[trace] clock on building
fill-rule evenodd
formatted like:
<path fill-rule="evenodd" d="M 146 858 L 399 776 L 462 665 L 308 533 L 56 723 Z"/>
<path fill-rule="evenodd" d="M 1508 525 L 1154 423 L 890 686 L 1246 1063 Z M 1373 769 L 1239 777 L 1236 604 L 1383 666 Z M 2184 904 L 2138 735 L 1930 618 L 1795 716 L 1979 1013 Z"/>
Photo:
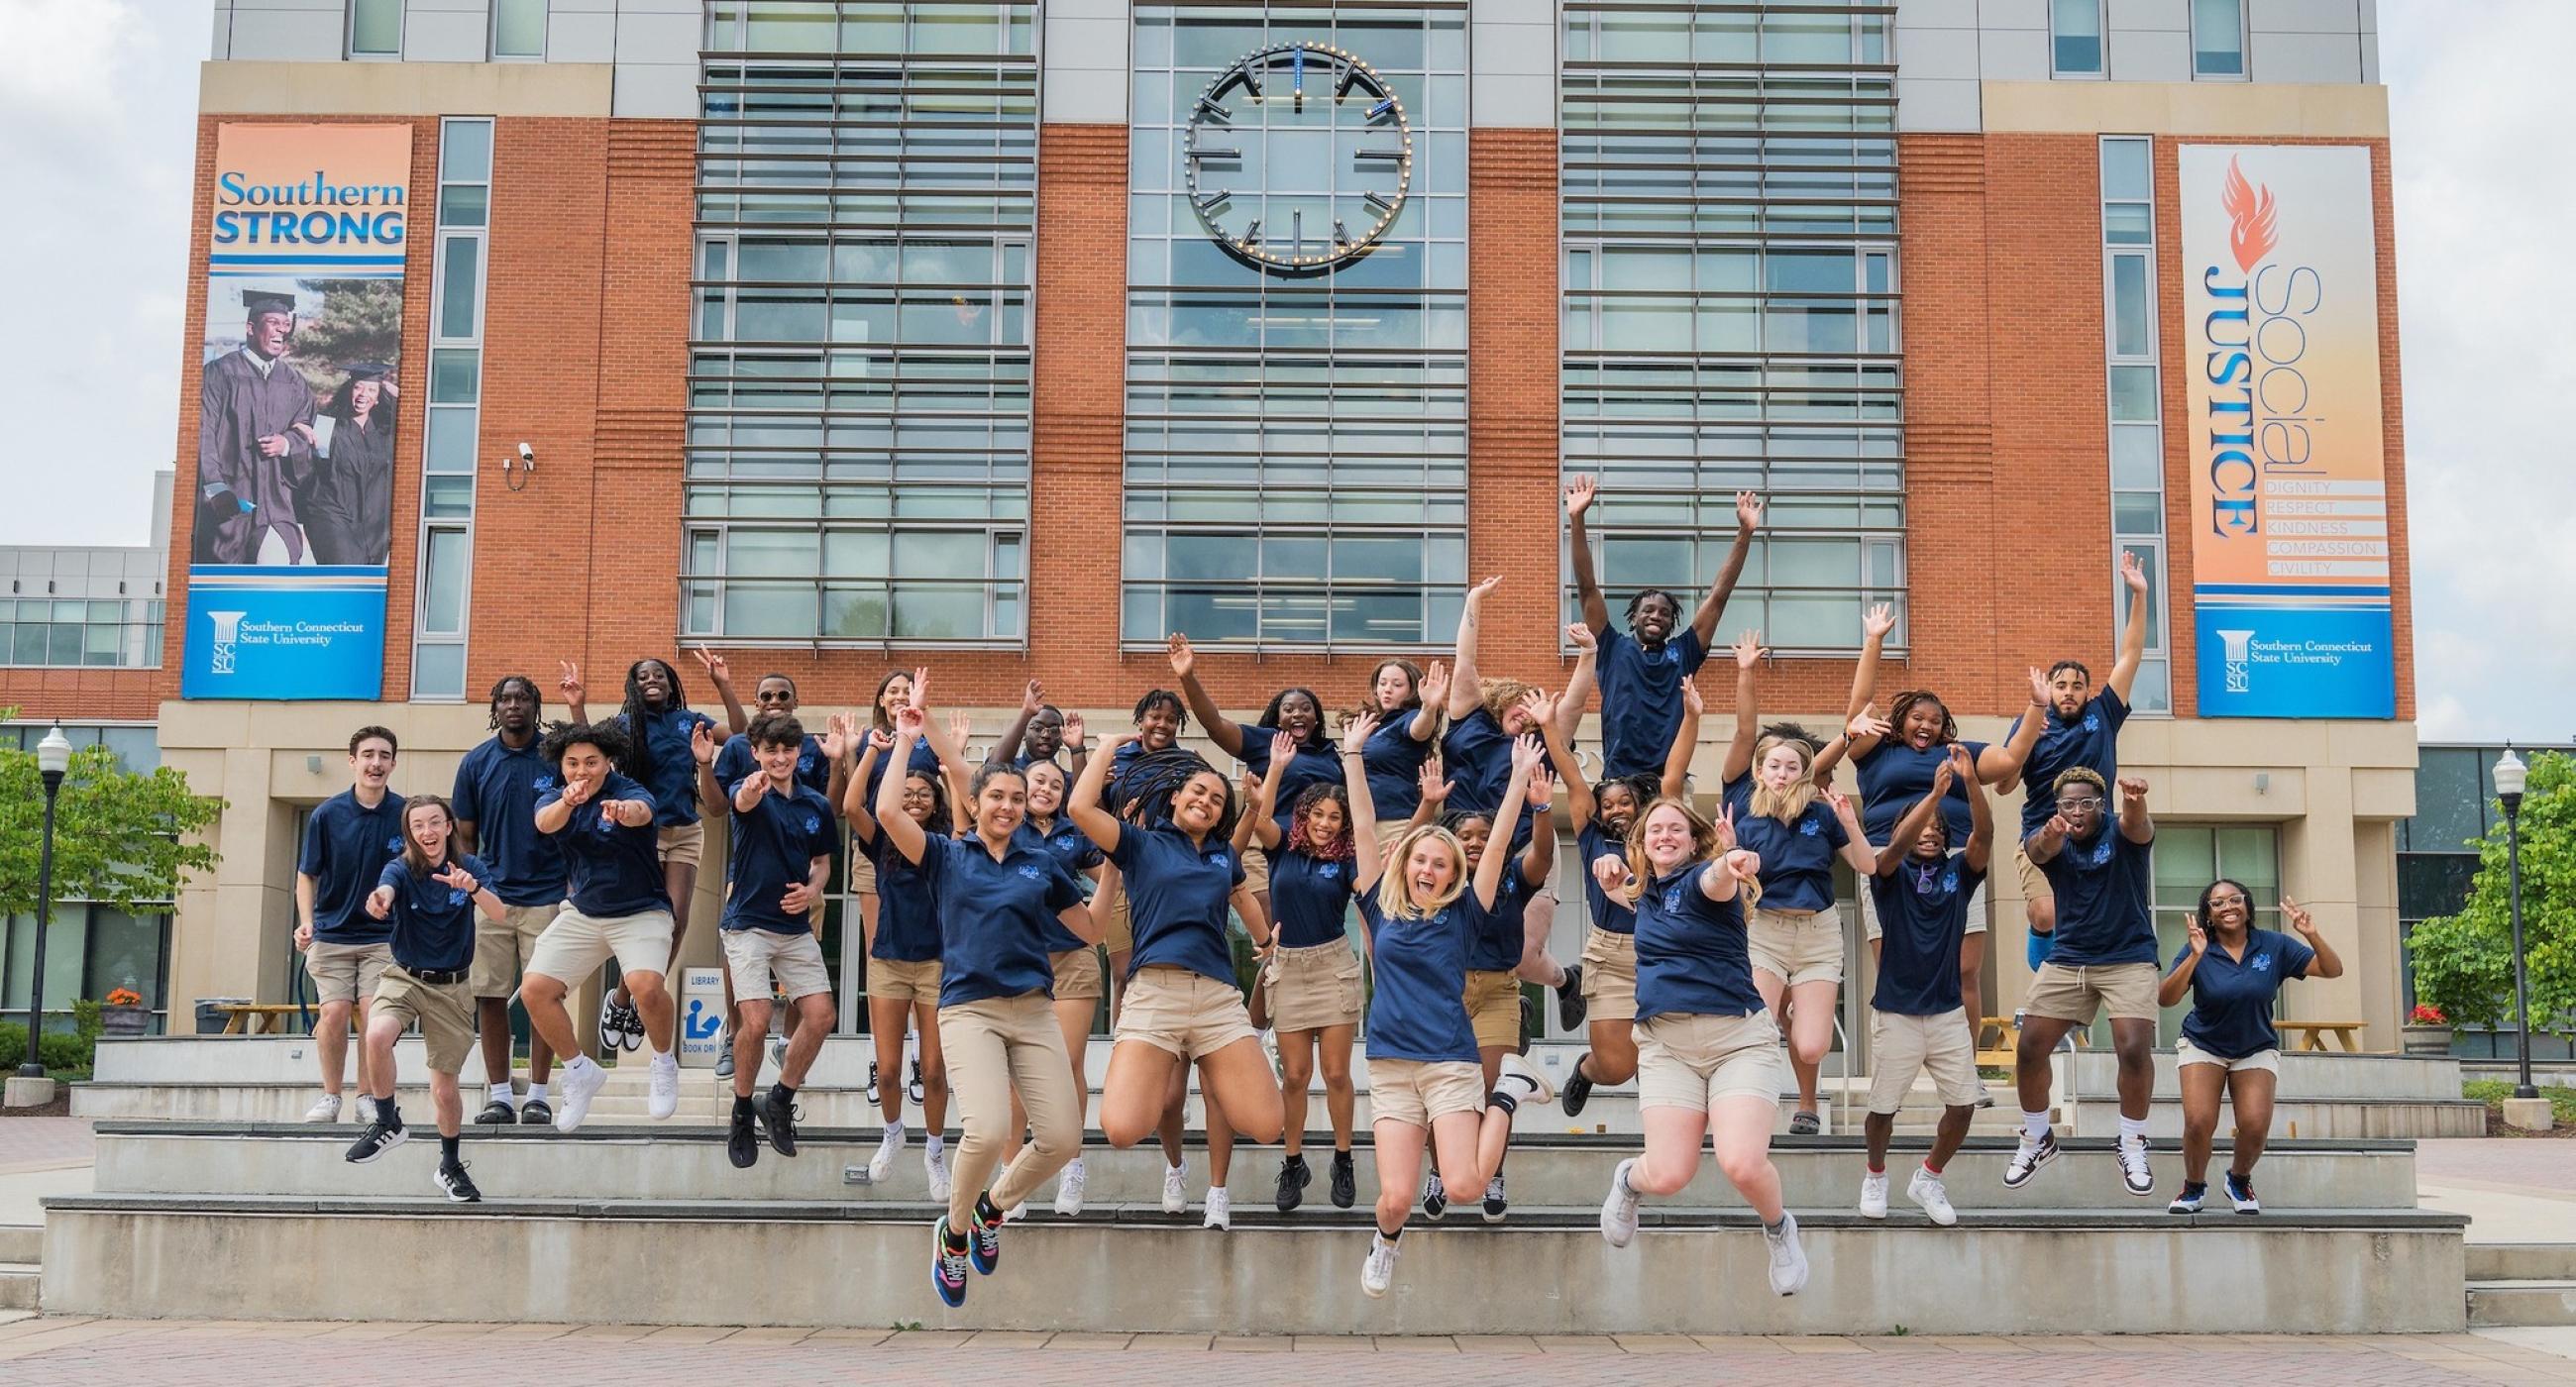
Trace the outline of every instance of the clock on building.
<path fill-rule="evenodd" d="M 1183 150 L 1187 193 L 1206 231 L 1233 256 L 1268 273 L 1293 276 L 1324 273 L 1366 255 L 1391 228 L 1406 199 L 1412 170 L 1412 138 L 1401 100 L 1381 76 L 1357 56 L 1328 44 L 1299 42 L 1269 46 L 1244 56 L 1209 83 L 1191 108 Z"/>

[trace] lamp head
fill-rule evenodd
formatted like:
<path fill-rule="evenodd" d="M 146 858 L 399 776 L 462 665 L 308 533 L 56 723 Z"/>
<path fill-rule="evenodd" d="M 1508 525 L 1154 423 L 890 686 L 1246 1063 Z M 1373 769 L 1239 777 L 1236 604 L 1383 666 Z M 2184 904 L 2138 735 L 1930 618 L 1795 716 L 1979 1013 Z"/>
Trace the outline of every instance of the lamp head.
<path fill-rule="evenodd" d="M 57 780 L 67 772 L 73 748 L 57 723 L 38 744 L 36 751 L 40 773 L 47 778 Z"/>
<path fill-rule="evenodd" d="M 2509 811 L 2517 809 L 2527 787 L 2527 767 L 2508 745 L 2492 770 L 2493 782 L 2497 793 Z"/>

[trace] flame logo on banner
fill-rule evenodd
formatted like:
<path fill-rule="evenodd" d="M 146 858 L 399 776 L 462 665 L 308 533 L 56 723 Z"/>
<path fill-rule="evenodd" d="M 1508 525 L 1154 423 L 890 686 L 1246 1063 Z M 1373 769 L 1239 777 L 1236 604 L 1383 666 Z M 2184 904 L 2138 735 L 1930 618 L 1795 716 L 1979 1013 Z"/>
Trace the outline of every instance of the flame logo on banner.
<path fill-rule="evenodd" d="M 2235 159 L 2231 159 L 2222 194 L 2222 206 L 2231 219 L 2230 249 L 2241 270 L 2250 274 L 2254 266 L 2277 245 L 2276 208 L 2268 187 L 2252 185 L 2243 176 Z"/>

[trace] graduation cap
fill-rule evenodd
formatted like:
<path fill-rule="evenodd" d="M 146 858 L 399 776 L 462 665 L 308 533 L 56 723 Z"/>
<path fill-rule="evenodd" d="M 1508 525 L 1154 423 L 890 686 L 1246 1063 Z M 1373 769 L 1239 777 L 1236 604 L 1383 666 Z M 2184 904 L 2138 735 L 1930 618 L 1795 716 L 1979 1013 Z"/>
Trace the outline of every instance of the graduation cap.
<path fill-rule="evenodd" d="M 350 381 L 381 380 L 393 374 L 395 369 L 391 364 L 380 362 L 351 363 L 342 368 Z"/>
<path fill-rule="evenodd" d="M 240 295 L 246 314 L 254 316 L 270 312 L 296 313 L 297 300 L 293 294 L 279 292 L 246 289 Z"/>

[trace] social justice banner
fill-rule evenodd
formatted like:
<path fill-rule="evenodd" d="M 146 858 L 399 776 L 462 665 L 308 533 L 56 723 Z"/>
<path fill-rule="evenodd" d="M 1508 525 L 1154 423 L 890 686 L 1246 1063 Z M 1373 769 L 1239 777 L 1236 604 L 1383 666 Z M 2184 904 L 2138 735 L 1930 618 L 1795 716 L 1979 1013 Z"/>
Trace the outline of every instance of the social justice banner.
<path fill-rule="evenodd" d="M 2189 448 L 2199 714 L 2204 717 L 2389 718 L 2395 710 L 2391 572 L 2378 330 L 2378 287 L 2370 151 L 2361 147 L 2185 145 L 2179 151 Z"/>
<path fill-rule="evenodd" d="M 207 264 L 199 445 L 189 502 L 195 509 L 181 696 L 193 699 L 375 699 L 382 689 L 392 486 L 399 434 L 398 384 L 412 131 L 411 126 L 228 124 L 218 127 Z"/>

